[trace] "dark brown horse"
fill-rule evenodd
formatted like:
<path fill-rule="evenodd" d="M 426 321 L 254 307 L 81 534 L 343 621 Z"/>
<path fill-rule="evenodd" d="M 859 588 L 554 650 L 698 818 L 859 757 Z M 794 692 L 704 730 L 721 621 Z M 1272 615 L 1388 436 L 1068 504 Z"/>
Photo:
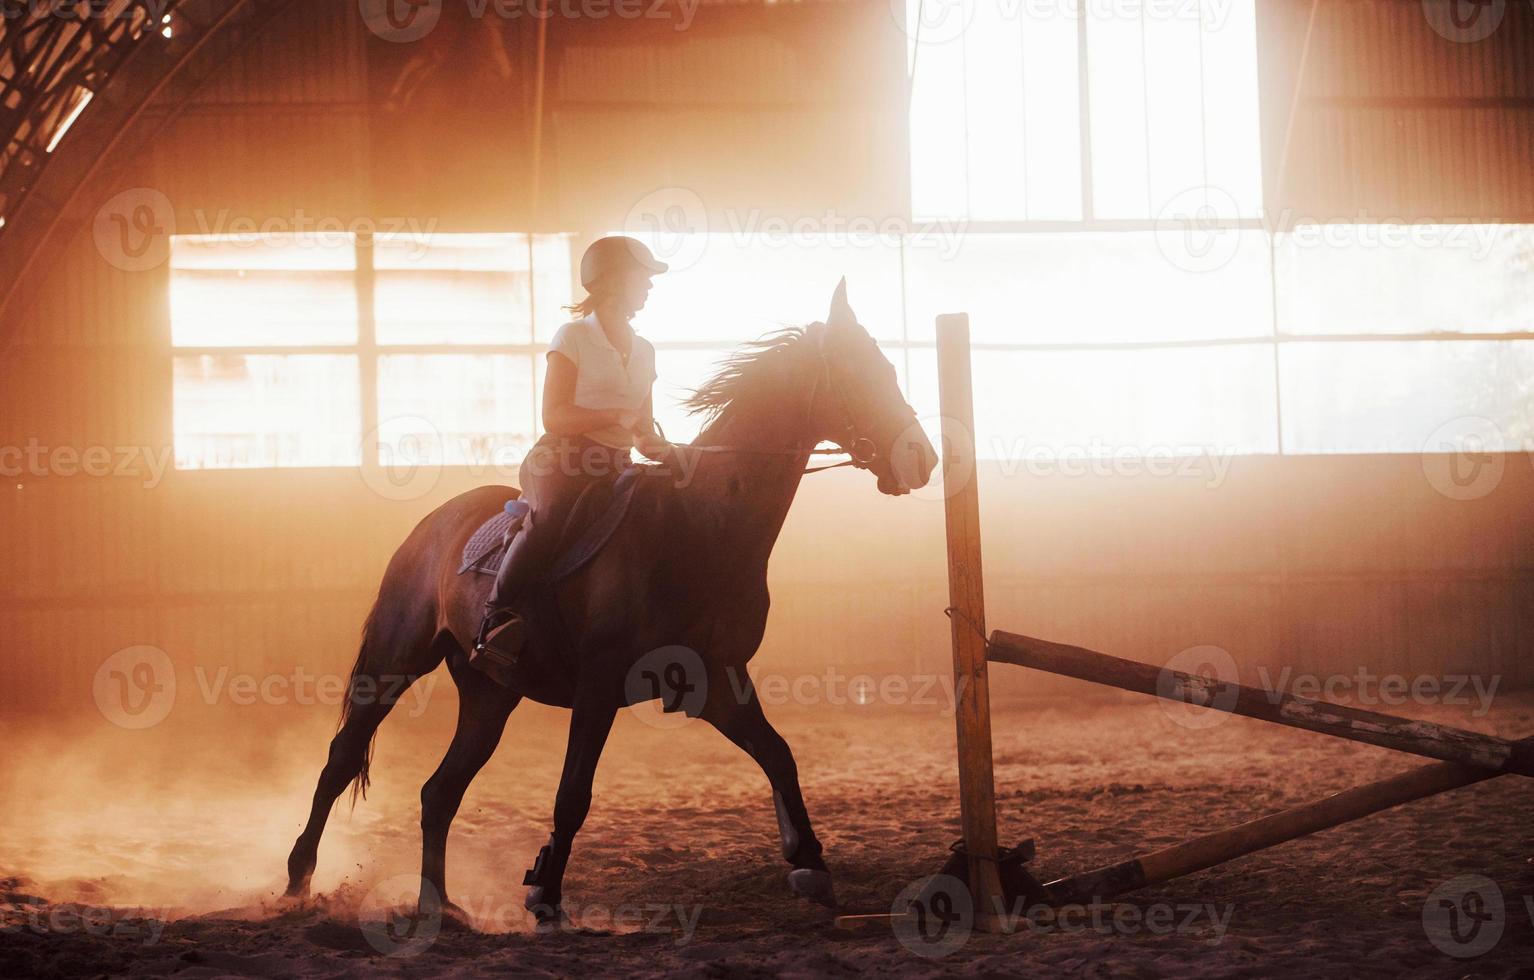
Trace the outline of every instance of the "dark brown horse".
<path fill-rule="evenodd" d="M 793 892 L 834 905 L 831 879 L 806 811 L 791 750 L 765 716 L 744 669 L 762 639 L 768 612 L 767 562 L 815 445 L 833 441 L 876 475 L 880 491 L 898 495 L 926 484 L 937 458 L 897 385 L 895 371 L 847 305 L 844 283 L 837 288 L 827 322 L 776 334 L 738 354 L 688 401 L 709 420 L 696 442 L 678 452 L 691 455 L 690 477 L 647 475 L 636 492 L 626 519 L 594 560 L 556 584 L 545 585 L 517 684 L 504 688 L 469 666 L 466 652 L 475 635 L 489 579 L 456 573 L 466 540 L 515 493 L 504 487 L 486 487 L 460 495 L 435 510 L 416 527 L 391 560 L 364 630 L 338 732 L 332 741 L 306 826 L 288 858 L 288 895 L 306 893 L 328 813 L 349 782 L 365 790 L 375 730 L 410 684 L 445 661 L 461 695 L 457 729 L 444 760 L 422 789 L 422 912 L 460 912 L 446 900 L 445 857 L 448 830 L 469 783 L 494 752 L 509 715 L 523 697 L 572 709 L 566 756 L 554 809 L 552 835 L 529 876 L 528 906 L 543 920 L 559 915 L 562 879 L 573 841 L 589 809 L 594 772 L 617 711 L 628 705 L 666 696 L 667 708 L 703 718 L 757 761 L 770 781 Z"/>

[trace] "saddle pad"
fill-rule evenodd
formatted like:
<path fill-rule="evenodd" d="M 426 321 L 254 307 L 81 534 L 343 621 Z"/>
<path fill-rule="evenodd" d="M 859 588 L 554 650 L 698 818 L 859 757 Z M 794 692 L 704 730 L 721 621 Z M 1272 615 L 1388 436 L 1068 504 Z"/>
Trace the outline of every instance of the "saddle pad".
<path fill-rule="evenodd" d="M 635 464 L 625 469 L 615 481 L 607 504 L 589 525 L 581 529 L 567 528 L 566 535 L 574 535 L 573 544 L 561 550 L 555 561 L 549 579 L 557 582 L 579 570 L 596 557 L 624 520 L 642 475 L 652 468 L 649 464 Z"/>
<path fill-rule="evenodd" d="M 465 545 L 458 574 L 471 571 L 491 575 L 496 574 L 510 538 L 520 525 L 526 512 L 525 507 L 514 513 L 505 509 L 493 516 L 477 529 Z M 519 503 L 510 500 L 507 505 Z"/>
<path fill-rule="evenodd" d="M 573 543 L 560 549 L 549 578 L 557 581 L 579 570 L 597 555 L 623 521 L 647 465 L 640 464 L 627 468 L 614 483 L 607 503 L 586 528 L 565 528 L 564 536 L 574 535 Z M 458 574 L 472 573 L 496 576 L 510 540 L 519 528 L 526 511 L 521 501 L 509 501 L 506 510 L 493 516 L 477 529 L 465 545 Z M 578 504 L 572 517 L 580 517 L 583 509 Z M 508 511 L 515 507 L 518 512 L 514 515 Z"/>

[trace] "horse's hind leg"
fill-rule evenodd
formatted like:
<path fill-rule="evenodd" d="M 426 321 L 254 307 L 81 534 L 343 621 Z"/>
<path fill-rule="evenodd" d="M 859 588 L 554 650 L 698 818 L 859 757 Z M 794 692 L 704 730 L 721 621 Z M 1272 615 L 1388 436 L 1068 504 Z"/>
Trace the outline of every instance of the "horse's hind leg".
<path fill-rule="evenodd" d="M 364 631 L 364 641 L 347 687 L 347 703 L 340 729 L 331 741 L 328 757 L 315 790 L 309 817 L 288 858 L 288 882 L 285 894 L 291 898 L 305 894 L 317 862 L 317 849 L 334 802 L 354 779 L 361 790 L 366 788 L 372 740 L 380 724 L 415 681 L 435 668 L 443 655 L 430 641 L 429 622 L 423 615 L 414 629 L 397 617 L 381 617 L 377 608 Z"/>
<path fill-rule="evenodd" d="M 732 697 L 708 704 L 703 714 L 719 731 L 756 761 L 770 782 L 780 831 L 783 855 L 793 868 L 788 877 L 790 888 L 797 895 L 833 907 L 835 902 L 832 880 L 822 856 L 822 846 L 812 828 L 799 784 L 797 766 L 788 744 L 765 717 L 755 690 L 748 682 L 743 699 Z"/>
<path fill-rule="evenodd" d="M 340 730 L 331 741 L 327 761 L 318 780 L 309 817 L 288 858 L 288 882 L 286 894 L 289 898 L 307 894 L 310 879 L 316 866 L 318 845 L 334 803 L 350 782 L 359 776 L 364 765 L 374 733 L 393 706 L 393 702 L 373 700 L 368 703 L 352 705 Z"/>
<path fill-rule="evenodd" d="M 419 913 L 428 915 L 445 908 L 462 916 L 462 912 L 448 900 L 445 879 L 446 845 L 450 827 L 469 784 L 493 754 L 502 735 L 507 718 L 521 699 L 461 662 L 450 659 L 450 666 L 459 685 L 460 703 L 456 731 L 444 759 L 421 790 L 423 848 Z"/>

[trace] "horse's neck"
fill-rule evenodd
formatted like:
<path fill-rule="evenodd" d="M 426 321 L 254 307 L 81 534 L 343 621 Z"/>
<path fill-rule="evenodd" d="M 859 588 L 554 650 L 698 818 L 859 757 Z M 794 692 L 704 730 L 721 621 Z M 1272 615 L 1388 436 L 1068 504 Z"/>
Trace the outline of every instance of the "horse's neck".
<path fill-rule="evenodd" d="M 696 444 L 755 451 L 702 454 L 694 480 L 698 503 L 710 514 L 722 558 L 765 565 L 801 482 L 814 441 L 800 407 L 788 408 L 778 399 L 759 398 L 734 406 L 701 435 Z"/>

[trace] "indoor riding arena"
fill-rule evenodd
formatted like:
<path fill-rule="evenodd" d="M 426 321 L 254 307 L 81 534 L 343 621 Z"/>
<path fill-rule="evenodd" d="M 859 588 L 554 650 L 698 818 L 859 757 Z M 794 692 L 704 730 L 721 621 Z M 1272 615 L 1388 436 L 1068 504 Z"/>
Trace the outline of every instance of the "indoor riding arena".
<path fill-rule="evenodd" d="M 1534 433 L 1534 4 L 1527 0 L 0 0 L 0 977 L 83 977 L 1534 977 Z"/>

